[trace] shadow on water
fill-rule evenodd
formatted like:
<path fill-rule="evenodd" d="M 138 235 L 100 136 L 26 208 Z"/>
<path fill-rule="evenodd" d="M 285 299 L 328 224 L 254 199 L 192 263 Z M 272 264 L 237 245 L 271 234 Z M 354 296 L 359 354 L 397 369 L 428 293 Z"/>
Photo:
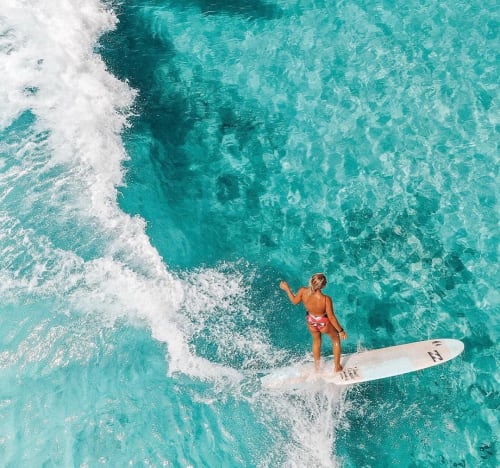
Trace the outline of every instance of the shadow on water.
<path fill-rule="evenodd" d="M 141 116 L 133 121 L 133 125 L 148 124 L 156 140 L 165 146 L 176 167 L 183 165 L 184 153 L 178 149 L 184 142 L 185 137 L 196 121 L 204 117 L 203 106 L 194 106 L 184 90 L 175 86 L 180 80 L 178 71 L 173 63 L 176 52 L 172 42 L 163 35 L 154 34 L 149 21 L 145 20 L 143 16 L 135 12 L 142 7 L 150 8 L 152 2 L 142 1 L 124 2 L 116 7 L 116 13 L 119 19 L 117 29 L 104 35 L 100 41 L 102 48 L 100 52 L 111 72 L 121 80 L 126 80 L 134 89 L 138 90 L 137 112 Z M 198 6 L 203 13 L 243 15 L 247 17 L 269 19 L 277 17 L 280 13 L 279 7 L 258 1 L 234 1 L 189 0 L 185 2 L 170 2 L 177 7 Z M 222 104 L 219 111 L 221 115 L 221 130 L 238 126 L 254 126 L 251 122 L 238 122 L 232 109 Z M 156 75 L 160 69 L 163 76 L 160 81 Z M 165 2 L 157 2 L 158 8 L 163 6 Z M 220 83 L 214 83 L 214 88 L 220 88 Z"/>
<path fill-rule="evenodd" d="M 100 52 L 111 72 L 120 79 L 128 82 L 131 87 L 139 91 L 139 96 L 136 102 L 137 112 L 140 116 L 132 121 L 135 127 L 147 124 L 156 140 L 163 145 L 168 152 L 168 157 L 176 167 L 185 165 L 185 154 L 180 149 L 185 140 L 186 135 L 196 122 L 206 117 L 207 103 L 202 101 L 194 103 L 197 98 L 189 94 L 182 88 L 179 73 L 173 61 L 176 55 L 176 51 L 171 41 L 164 35 L 155 34 L 151 27 L 151 22 L 135 12 L 147 3 L 139 1 L 119 5 L 116 10 L 119 21 L 117 29 L 104 35 L 100 41 L 102 47 Z M 202 11 L 206 11 L 212 14 L 223 13 L 240 14 L 257 18 L 270 18 L 275 16 L 269 13 L 277 8 L 258 1 L 250 2 L 239 1 L 221 2 L 191 0 L 183 3 L 184 8 L 188 5 L 198 5 Z M 220 125 L 220 132 L 237 130 L 242 137 L 255 128 L 255 123 L 241 116 L 239 112 L 231 107 L 235 100 L 241 100 L 240 96 L 231 96 L 230 89 L 227 98 L 219 103 Z M 221 83 L 212 80 L 211 86 L 215 89 L 221 89 Z M 200 79 L 202 71 L 194 69 L 195 79 Z M 157 77 L 161 71 L 161 78 Z M 148 7 L 152 2 L 147 2 Z M 177 2 L 171 2 L 177 6 Z"/>
<path fill-rule="evenodd" d="M 176 69 L 171 63 L 176 54 L 173 44 L 164 38 L 152 34 L 148 23 L 139 15 L 134 15 L 134 10 L 142 6 L 143 1 L 120 5 L 116 12 L 119 19 L 117 29 L 104 35 L 101 39 L 102 48 L 100 52 L 111 72 L 120 79 L 126 81 L 139 93 L 136 102 L 136 117 L 132 119 L 132 132 L 139 132 L 148 127 L 155 140 L 172 153 L 168 155 L 174 159 L 173 164 L 182 165 L 183 157 L 177 149 L 184 141 L 185 136 L 193 124 L 193 117 L 188 113 L 189 106 L 183 93 L 171 87 L 159 87 L 156 73 L 159 66 L 163 66 L 163 71 L 174 83 L 178 78 Z"/>
<path fill-rule="evenodd" d="M 269 175 L 263 159 L 262 133 L 267 146 L 278 149 L 283 145 L 282 118 L 278 115 L 269 116 L 256 100 L 242 97 L 237 85 L 223 85 L 216 74 L 193 62 L 190 72 L 192 79 L 187 87 L 175 60 L 182 60 L 176 50 L 165 25 L 158 22 L 158 14 L 165 8 L 165 4 L 137 1 L 118 5 L 115 10 L 119 20 L 116 30 L 106 34 L 101 39 L 101 55 L 112 73 L 138 91 L 132 125 L 123 137 L 132 159 L 127 170 L 129 186 L 122 192 L 134 191 L 132 182 L 146 177 L 137 161 L 141 157 L 158 178 L 162 198 L 155 201 L 162 210 L 172 207 L 169 217 L 173 220 L 159 219 L 151 201 L 140 206 L 133 200 L 137 196 L 125 197 L 123 207 L 127 212 L 138 213 L 148 220 L 156 219 L 148 228 L 150 237 L 161 251 L 165 231 L 175 225 L 179 233 L 178 242 L 187 245 L 182 239 L 184 235 L 190 236 L 187 244 L 198 245 L 202 242 L 207 246 L 204 250 L 172 247 L 174 240 L 162 253 L 170 264 L 185 264 L 218 258 L 217 251 L 223 250 L 229 254 L 234 247 L 228 231 L 232 222 L 250 216 L 260 216 L 259 198 L 265 191 L 264 179 Z M 213 2 L 192 0 L 182 3 L 182 8 L 197 6 L 208 14 L 227 14 L 266 19 L 277 16 L 275 9 L 262 2 Z M 250 166 L 236 173 L 222 160 L 221 149 L 223 140 L 232 142 L 227 148 L 237 160 L 250 155 L 249 162 Z M 180 2 L 170 2 L 175 7 L 181 9 Z M 240 234 L 254 242 L 246 231 Z M 195 230 L 189 220 L 195 219 L 197 225 Z M 207 196 L 214 199 L 207 205 Z M 203 257 L 189 259 L 191 255 Z M 209 241 L 206 233 L 211 232 Z"/>

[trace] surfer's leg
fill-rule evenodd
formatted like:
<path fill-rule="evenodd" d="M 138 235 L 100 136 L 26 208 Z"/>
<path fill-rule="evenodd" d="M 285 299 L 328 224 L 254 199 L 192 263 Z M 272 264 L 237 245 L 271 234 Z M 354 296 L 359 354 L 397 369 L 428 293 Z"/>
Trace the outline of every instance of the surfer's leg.
<path fill-rule="evenodd" d="M 327 332 L 332 340 L 332 344 L 334 356 L 334 371 L 337 372 L 341 371 L 343 369 L 340 363 L 341 353 L 341 344 L 340 339 L 338 333 L 332 328 L 331 324 Z"/>
<path fill-rule="evenodd" d="M 312 344 L 312 351 L 314 360 L 315 370 L 319 370 L 320 359 L 321 353 L 321 344 L 322 340 L 321 333 L 311 326 L 308 326 L 310 332 L 312 336 L 313 343 Z"/>

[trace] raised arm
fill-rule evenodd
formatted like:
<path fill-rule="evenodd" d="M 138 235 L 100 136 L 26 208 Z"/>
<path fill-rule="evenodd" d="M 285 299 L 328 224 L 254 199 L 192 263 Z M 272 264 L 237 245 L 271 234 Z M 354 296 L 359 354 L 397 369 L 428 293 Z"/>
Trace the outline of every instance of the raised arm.
<path fill-rule="evenodd" d="M 297 293 L 298 294 L 294 295 L 286 281 L 282 281 L 280 284 L 280 288 L 284 290 L 287 294 L 287 295 L 291 302 L 295 305 L 299 304 L 302 300 L 303 293 L 305 289 L 306 288 L 300 288 Z"/>
<path fill-rule="evenodd" d="M 339 334 L 342 339 L 346 339 L 347 338 L 347 334 L 339 323 L 335 315 L 333 305 L 332 299 L 328 296 L 327 295 L 326 306 L 326 312 L 331 323 L 334 328 Z"/>

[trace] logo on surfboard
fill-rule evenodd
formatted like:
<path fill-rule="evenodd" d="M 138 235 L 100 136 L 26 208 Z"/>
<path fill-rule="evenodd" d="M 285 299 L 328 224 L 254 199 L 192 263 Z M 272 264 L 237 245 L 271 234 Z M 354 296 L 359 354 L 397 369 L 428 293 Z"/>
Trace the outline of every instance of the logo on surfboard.
<path fill-rule="evenodd" d="M 358 376 L 357 368 L 353 367 L 355 368 L 345 368 L 340 374 L 340 376 L 343 381 L 347 381 L 352 380 L 357 378 Z"/>
<path fill-rule="evenodd" d="M 437 350 L 432 350 L 434 351 L 429 351 L 427 352 L 433 361 L 433 362 L 437 362 L 445 360 Z"/>

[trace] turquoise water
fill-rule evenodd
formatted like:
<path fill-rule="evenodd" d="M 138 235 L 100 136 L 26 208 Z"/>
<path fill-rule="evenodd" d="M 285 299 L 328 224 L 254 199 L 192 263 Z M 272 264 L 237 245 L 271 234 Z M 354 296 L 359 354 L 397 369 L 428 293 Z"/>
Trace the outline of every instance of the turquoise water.
<path fill-rule="evenodd" d="M 276 1 L 140 0 L 105 2 L 94 0 L 5 0 L 0 17 L 0 297 L 0 466 L 357 467 L 498 466 L 498 283 L 498 44 L 499 12 L 495 2 Z M 345 352 L 441 337 L 462 339 L 466 350 L 460 358 L 436 368 L 341 390 L 324 384 L 290 393 L 268 393 L 259 387 L 260 372 L 310 355 L 310 341 L 301 309 L 292 307 L 277 286 L 282 278 L 296 288 L 317 270 L 326 272 L 339 319 L 349 335 Z"/>

